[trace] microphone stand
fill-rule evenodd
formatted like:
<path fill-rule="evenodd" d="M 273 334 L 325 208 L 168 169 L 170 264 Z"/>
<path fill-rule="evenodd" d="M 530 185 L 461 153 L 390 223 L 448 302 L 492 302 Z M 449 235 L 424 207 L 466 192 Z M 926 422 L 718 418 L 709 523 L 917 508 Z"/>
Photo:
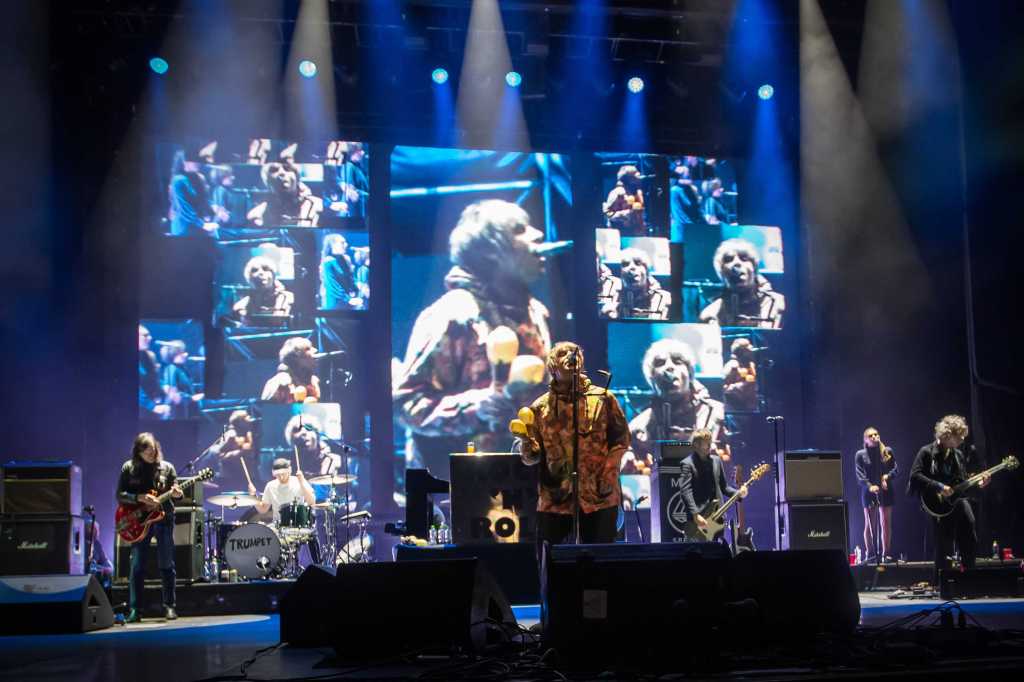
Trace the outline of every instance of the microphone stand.
<path fill-rule="evenodd" d="M 784 452 L 782 455 L 782 461 L 780 464 L 779 441 L 779 424 L 781 417 L 776 416 L 766 418 L 773 426 L 776 465 L 774 468 L 774 481 L 777 519 L 776 528 L 776 549 L 782 551 L 782 536 L 784 528 L 785 519 L 783 511 L 783 503 L 781 497 L 780 470 L 781 466 L 784 465 Z"/>
<path fill-rule="evenodd" d="M 573 455 L 572 470 L 572 484 L 574 507 L 573 511 L 574 527 L 574 544 L 581 545 L 581 512 L 579 496 L 579 464 L 578 447 L 579 443 L 578 420 L 579 374 L 578 349 L 573 351 L 573 371 L 571 381 L 570 397 L 572 401 L 572 423 L 573 427 L 572 442 Z"/>

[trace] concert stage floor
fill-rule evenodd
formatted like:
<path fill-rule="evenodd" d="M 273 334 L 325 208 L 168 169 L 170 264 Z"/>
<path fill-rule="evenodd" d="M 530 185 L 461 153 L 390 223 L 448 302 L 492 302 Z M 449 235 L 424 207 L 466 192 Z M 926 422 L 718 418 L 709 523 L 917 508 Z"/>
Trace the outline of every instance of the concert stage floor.
<path fill-rule="evenodd" d="M 240 665 L 262 649 L 278 644 L 279 624 L 278 615 L 252 615 L 183 617 L 171 623 L 158 619 L 86 634 L 0 638 L 0 680 L 38 681 L 49 680 L 97 681 L 141 679 L 170 680 L 239 679 Z M 863 666 L 848 657 L 834 668 L 823 667 L 820 658 L 812 665 L 790 659 L 779 661 L 777 665 L 759 667 L 759 676 L 775 680 L 798 679 L 855 679 L 897 672 L 903 680 L 920 675 L 923 680 L 984 668 L 987 679 L 1001 679 L 1004 673 L 1024 671 L 1024 651 L 1018 638 L 1015 655 L 993 649 L 986 657 L 968 656 L 953 634 L 944 646 L 921 650 L 916 657 L 905 649 L 898 660 L 890 658 L 885 667 Z M 406 679 L 450 665 L 449 659 L 418 660 L 411 663 L 391 662 L 357 670 L 333 661 L 333 650 L 282 647 L 262 654 L 247 670 L 249 680 L 299 679 L 337 674 L 355 679 Z M 942 604 L 938 599 L 889 599 L 890 592 L 861 593 L 862 627 L 874 629 Z M 990 630 L 1024 630 L 1024 599 L 977 599 L 960 602 L 968 615 Z M 514 608 L 520 624 L 528 627 L 538 621 L 540 611 L 535 605 Z M 538 670 L 531 674 L 508 679 L 538 679 Z M 593 677 L 568 674 L 570 679 L 589 679 Z M 441 675 L 434 679 L 454 679 L 454 675 Z M 951 660 L 952 652 L 958 652 L 958 658 Z M 730 678 L 728 672 L 716 676 Z M 864 646 L 864 656 L 871 655 Z"/>

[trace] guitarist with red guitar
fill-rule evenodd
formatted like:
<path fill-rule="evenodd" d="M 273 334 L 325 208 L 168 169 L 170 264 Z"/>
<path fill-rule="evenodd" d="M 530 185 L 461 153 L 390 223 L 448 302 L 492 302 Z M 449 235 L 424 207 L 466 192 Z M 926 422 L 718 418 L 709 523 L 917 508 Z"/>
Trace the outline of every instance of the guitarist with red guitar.
<path fill-rule="evenodd" d="M 159 569 L 161 573 L 164 613 L 167 620 L 176 620 L 175 602 L 174 525 L 174 509 L 169 497 L 180 498 L 183 493 L 177 482 L 175 467 L 163 459 L 161 446 L 152 433 L 144 432 L 139 434 L 134 440 L 131 457 L 122 467 L 117 490 L 118 503 L 125 509 L 138 504 L 146 511 L 156 512 L 162 509 L 164 518 L 148 526 L 148 530 L 131 546 L 131 562 L 129 600 L 130 612 L 125 622 L 137 622 L 141 620 L 140 600 L 144 585 L 146 560 L 150 547 L 150 539 L 156 537 Z M 171 492 L 162 506 L 156 496 Z"/>

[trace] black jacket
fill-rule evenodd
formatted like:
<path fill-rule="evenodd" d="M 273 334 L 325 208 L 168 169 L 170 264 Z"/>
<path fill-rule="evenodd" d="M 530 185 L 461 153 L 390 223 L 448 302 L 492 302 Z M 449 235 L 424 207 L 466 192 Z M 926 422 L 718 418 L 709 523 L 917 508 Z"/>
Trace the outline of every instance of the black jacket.
<path fill-rule="evenodd" d="M 944 465 L 943 449 L 936 441 L 919 449 L 910 471 L 907 487 L 907 494 L 918 495 L 929 488 L 937 492 L 941 490 L 944 485 L 954 486 L 967 478 L 966 461 L 963 452 L 959 449 L 952 449 L 953 459 L 948 473 Z"/>
<path fill-rule="evenodd" d="M 133 458 L 123 464 L 117 487 L 117 500 L 121 503 L 136 503 L 138 495 L 155 491 L 159 495 L 170 489 L 177 480 L 176 471 L 173 465 L 166 461 L 162 460 L 156 464 L 149 464 L 141 460 Z M 164 505 L 165 511 L 173 512 L 173 503 L 169 498 Z"/>
<path fill-rule="evenodd" d="M 730 486 L 726 479 L 723 465 L 720 458 L 713 454 L 709 455 L 711 461 L 712 475 L 711 486 L 712 496 L 705 499 L 697 499 L 705 496 L 695 493 L 698 474 L 697 453 L 692 453 L 681 463 L 680 476 L 680 491 L 684 504 L 684 509 L 688 520 L 692 520 L 713 497 L 721 502 L 722 498 L 734 495 L 737 489 Z M 702 485 L 698 487 L 706 487 Z"/>

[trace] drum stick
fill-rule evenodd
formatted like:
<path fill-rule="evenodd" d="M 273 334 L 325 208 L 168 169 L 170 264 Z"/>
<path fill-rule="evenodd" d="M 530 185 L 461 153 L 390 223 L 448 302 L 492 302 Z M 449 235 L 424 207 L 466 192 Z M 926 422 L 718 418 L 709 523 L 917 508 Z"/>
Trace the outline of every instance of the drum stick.
<path fill-rule="evenodd" d="M 299 454 L 298 445 L 293 445 L 295 461 L 296 469 L 296 476 L 301 472 L 301 468 L 299 460 Z"/>
<path fill-rule="evenodd" d="M 239 459 L 249 486 L 255 487 L 248 471 L 247 466 L 244 460 L 244 456 L 239 455 Z"/>

